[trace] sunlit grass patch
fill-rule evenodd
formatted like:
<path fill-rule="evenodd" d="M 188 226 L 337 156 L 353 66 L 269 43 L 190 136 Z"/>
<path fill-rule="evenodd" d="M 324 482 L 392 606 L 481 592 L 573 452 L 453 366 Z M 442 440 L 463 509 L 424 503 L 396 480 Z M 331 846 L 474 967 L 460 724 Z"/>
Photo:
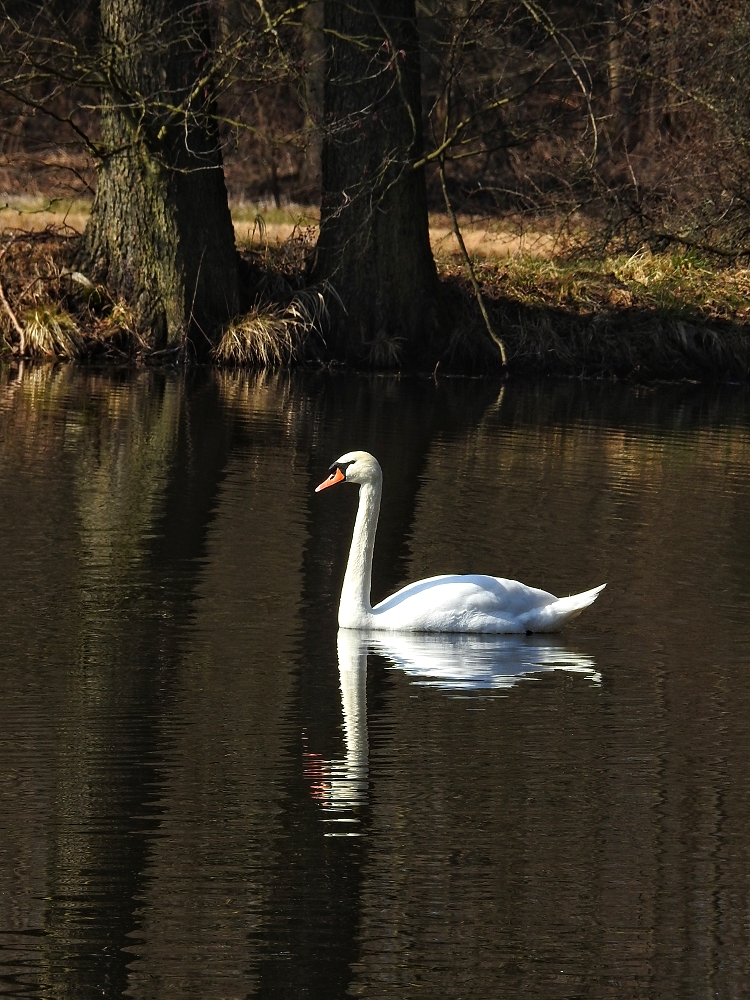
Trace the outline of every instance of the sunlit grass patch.
<path fill-rule="evenodd" d="M 304 226 L 317 224 L 319 217 L 319 213 L 316 207 L 293 204 L 282 205 L 278 207 L 273 204 L 241 202 L 231 205 L 231 213 L 234 223 L 252 223 L 261 218 L 266 226 L 293 225 Z"/>
<path fill-rule="evenodd" d="M 743 268 L 717 268 L 693 252 L 654 255 L 643 251 L 626 259 L 612 259 L 612 270 L 616 277 L 627 284 L 637 297 L 651 300 L 655 306 L 663 309 L 692 308 L 711 316 L 744 320 L 750 315 L 750 270 Z"/>
<path fill-rule="evenodd" d="M 511 371 L 548 372 L 567 375 L 612 376 L 638 379 L 716 377 L 746 380 L 750 375 L 750 271 L 744 268 L 722 267 L 691 252 L 652 253 L 646 247 L 635 254 L 594 258 L 517 256 L 474 263 L 493 322 L 506 340 Z M 442 270 L 446 283 L 460 287 L 466 302 L 472 293 L 461 267 L 456 264 Z"/>
<path fill-rule="evenodd" d="M 581 315 L 597 312 L 609 313 L 634 307 L 681 313 L 690 312 L 708 319 L 722 319 L 745 322 L 750 315 L 750 269 L 722 268 L 702 259 L 693 252 L 653 253 L 645 248 L 636 254 L 589 259 L 562 258 L 519 255 L 493 260 L 476 260 L 477 274 L 487 294 L 497 298 L 511 299 L 523 305 L 560 308 Z M 457 264 L 444 268 L 444 273 L 461 272 Z"/>
<path fill-rule="evenodd" d="M 0 222 L 4 221 L 4 216 L 12 213 L 29 214 L 44 213 L 58 217 L 61 223 L 66 214 L 87 215 L 91 207 L 91 198 L 69 197 L 17 196 L 4 195 L 0 192 Z"/>

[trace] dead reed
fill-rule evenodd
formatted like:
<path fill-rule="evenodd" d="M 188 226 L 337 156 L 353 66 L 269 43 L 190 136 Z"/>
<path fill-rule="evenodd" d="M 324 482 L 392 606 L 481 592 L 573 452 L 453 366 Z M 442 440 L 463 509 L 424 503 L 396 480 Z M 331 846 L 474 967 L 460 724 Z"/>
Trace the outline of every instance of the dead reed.
<path fill-rule="evenodd" d="M 320 349 L 324 346 L 323 333 L 328 314 L 326 297 L 335 294 L 329 286 L 321 288 L 302 289 L 295 292 L 285 306 L 271 301 L 257 302 L 248 313 L 227 325 L 213 354 L 220 364 L 265 368 L 277 368 L 298 361 L 320 357 Z"/>

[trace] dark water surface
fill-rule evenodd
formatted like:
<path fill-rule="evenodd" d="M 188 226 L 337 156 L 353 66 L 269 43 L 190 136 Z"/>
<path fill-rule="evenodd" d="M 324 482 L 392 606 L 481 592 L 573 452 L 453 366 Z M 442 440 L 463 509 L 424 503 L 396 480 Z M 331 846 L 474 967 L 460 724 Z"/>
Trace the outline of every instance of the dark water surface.
<path fill-rule="evenodd" d="M 299 375 L 261 378 L 212 373 L 112 375 L 61 367 L 0 376 L 0 995 L 47 998 L 418 998 L 736 998 L 750 996 L 750 402 L 743 388 L 662 387 L 648 390 L 606 384 L 520 384 Z M 384 466 L 385 489 L 372 586 L 376 600 L 412 579 L 440 572 L 491 572 L 564 594 L 609 583 L 599 601 L 560 636 L 495 638 L 337 635 L 336 608 L 356 502 L 354 487 L 313 494 L 333 458 L 353 447 L 372 450 Z"/>

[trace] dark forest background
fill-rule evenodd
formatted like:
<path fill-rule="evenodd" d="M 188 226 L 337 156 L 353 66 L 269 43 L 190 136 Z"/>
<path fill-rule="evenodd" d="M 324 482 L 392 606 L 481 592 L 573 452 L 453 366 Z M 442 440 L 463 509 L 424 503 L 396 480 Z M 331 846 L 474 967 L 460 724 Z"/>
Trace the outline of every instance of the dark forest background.
<path fill-rule="evenodd" d="M 417 4 L 428 203 L 433 210 L 445 208 L 435 158 L 444 145 L 447 184 L 457 211 L 572 226 L 584 220 L 605 239 L 679 241 L 733 257 L 749 252 L 750 14 L 742 0 L 680 0 L 518 3 L 499 0 Z M 322 4 L 282 5 L 223 0 L 208 4 L 220 70 L 213 82 L 227 185 L 231 202 L 318 204 L 320 194 L 320 148 L 327 123 L 321 118 L 325 46 Z M 6 2 L 0 39 L 0 189 L 9 196 L 86 197 L 94 193 L 99 121 L 98 3 L 61 0 L 52 3 Z"/>

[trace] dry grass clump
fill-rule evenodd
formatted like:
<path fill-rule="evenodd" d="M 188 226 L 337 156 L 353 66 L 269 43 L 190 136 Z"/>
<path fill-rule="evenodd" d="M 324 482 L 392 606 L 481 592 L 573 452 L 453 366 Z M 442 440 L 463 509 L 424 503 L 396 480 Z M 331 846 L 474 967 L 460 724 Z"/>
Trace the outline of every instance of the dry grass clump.
<path fill-rule="evenodd" d="M 389 334 L 387 330 L 381 328 L 367 345 L 367 349 L 370 365 L 375 368 L 396 368 L 400 363 L 406 343 L 403 337 Z"/>
<path fill-rule="evenodd" d="M 121 302 L 113 301 L 103 287 L 92 282 L 83 274 L 66 266 L 69 248 L 66 240 L 49 233 L 41 233 L 7 243 L 0 289 L 0 325 L 7 350 L 20 358 L 29 357 L 76 359 L 96 355 L 113 355 L 119 358 L 131 356 L 144 346 L 133 309 Z"/>
<path fill-rule="evenodd" d="M 113 299 L 105 287 L 92 281 L 74 267 L 77 240 L 59 227 L 39 232 L 6 232 L 0 239 L 0 343 L 6 353 L 20 358 L 35 357 L 70 359 L 93 357 L 121 361 L 145 356 L 148 352 L 135 311 L 128 304 Z"/>
<path fill-rule="evenodd" d="M 52 303 L 39 303 L 25 314 L 23 327 L 24 333 L 20 347 L 20 354 L 25 355 L 48 357 L 62 357 L 71 359 L 81 357 L 85 348 L 85 341 L 73 317 L 57 305 Z"/>
<path fill-rule="evenodd" d="M 226 328 L 215 351 L 216 359 L 224 364 L 245 365 L 269 368 L 281 366 L 293 360 L 301 346 L 296 337 L 295 325 L 287 320 L 283 310 L 272 305 L 255 307 L 239 320 L 232 323 Z"/>
<path fill-rule="evenodd" d="M 329 286 L 297 291 L 285 307 L 271 302 L 258 303 L 246 314 L 228 325 L 213 353 L 219 363 L 254 367 L 275 368 L 318 355 L 316 340 L 322 345 L 322 330 L 328 318 L 326 295 L 336 295 Z"/>
<path fill-rule="evenodd" d="M 0 332 L 6 351 L 20 357 L 44 357 L 77 358 L 93 356 L 123 359 L 148 357 L 149 350 L 135 312 L 128 304 L 113 299 L 105 289 L 74 268 L 75 243 L 65 233 L 51 231 L 9 234 L 1 247 L 2 273 L 0 280 Z M 265 249 L 260 262 L 255 254 L 246 264 L 247 294 L 256 300 L 251 310 L 226 328 L 213 356 L 224 364 L 274 368 L 322 355 L 322 330 L 328 318 L 327 302 L 336 297 L 334 290 L 326 284 L 314 289 L 304 289 L 304 261 L 310 245 L 309 232 L 299 233 L 285 244 Z"/>
<path fill-rule="evenodd" d="M 134 308 L 123 302 L 110 300 L 108 307 L 99 315 L 95 317 L 91 332 L 92 336 L 97 344 L 110 350 L 115 350 L 119 355 L 124 353 L 129 344 L 131 349 L 146 348 Z"/>
<path fill-rule="evenodd" d="M 2 263 L 0 327 L 6 345 L 12 352 L 21 356 L 78 358 L 85 352 L 86 340 L 81 319 L 72 300 L 71 289 L 78 286 L 78 279 L 86 280 L 83 276 L 66 268 L 70 239 L 59 233 L 43 232 L 30 234 L 16 234 L 9 237 L 0 250 Z M 93 286 L 78 294 L 85 310 Z"/>
<path fill-rule="evenodd" d="M 325 347 L 324 330 L 329 320 L 328 302 L 334 301 L 343 308 L 335 289 L 327 282 L 311 288 L 304 288 L 306 265 L 313 246 L 315 233 L 313 228 L 295 226 L 290 236 L 283 241 L 268 242 L 264 218 L 257 216 L 255 223 L 262 245 L 252 247 L 243 254 L 244 261 L 252 275 L 252 290 L 255 300 L 250 310 L 227 325 L 212 355 L 220 364 L 258 368 L 278 368 L 295 362 L 321 359 Z"/>

